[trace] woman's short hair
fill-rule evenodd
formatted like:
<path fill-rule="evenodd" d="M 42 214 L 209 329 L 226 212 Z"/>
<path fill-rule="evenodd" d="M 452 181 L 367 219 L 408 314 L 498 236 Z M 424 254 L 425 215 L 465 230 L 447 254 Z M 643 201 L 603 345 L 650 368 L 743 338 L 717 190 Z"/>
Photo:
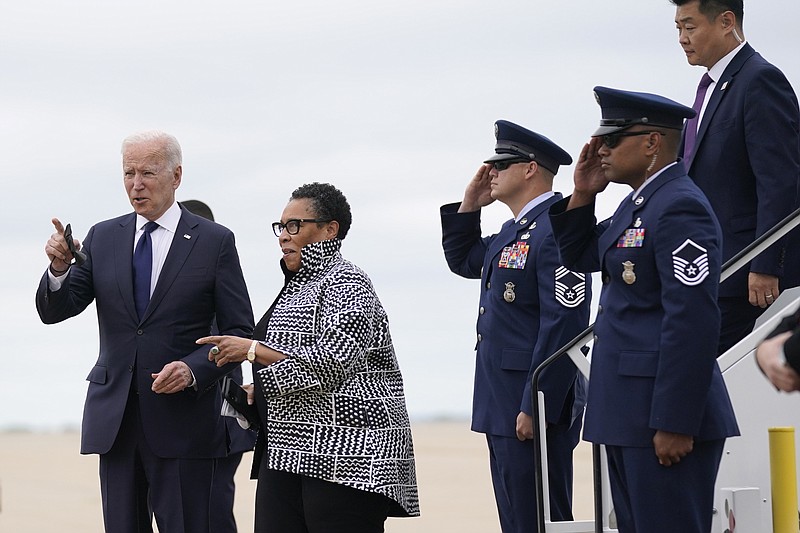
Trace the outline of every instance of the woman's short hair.
<path fill-rule="evenodd" d="M 351 225 L 352 217 L 349 203 L 343 193 L 331 184 L 314 182 L 299 187 L 293 191 L 290 200 L 310 199 L 315 218 L 324 220 L 337 221 L 339 225 L 337 238 L 343 240 L 347 234 Z"/>

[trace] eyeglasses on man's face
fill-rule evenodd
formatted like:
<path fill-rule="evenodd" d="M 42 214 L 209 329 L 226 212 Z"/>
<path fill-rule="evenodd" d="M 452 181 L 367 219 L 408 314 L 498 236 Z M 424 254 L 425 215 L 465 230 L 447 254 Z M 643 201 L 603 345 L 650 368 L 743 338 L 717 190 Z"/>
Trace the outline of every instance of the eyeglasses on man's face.
<path fill-rule="evenodd" d="M 294 235 L 298 234 L 302 223 L 324 223 L 331 222 L 331 220 L 317 219 L 289 219 L 285 223 L 277 222 L 272 223 L 272 227 L 274 234 L 279 238 L 284 229 L 290 235 Z"/>
<path fill-rule="evenodd" d="M 608 134 L 602 136 L 602 141 L 604 145 L 608 148 L 613 148 L 619 144 L 621 138 L 626 137 L 636 136 L 647 135 L 654 133 L 659 133 L 661 132 L 649 131 L 644 131 L 626 132 L 622 131 Z"/>
<path fill-rule="evenodd" d="M 492 162 L 493 168 L 499 172 L 507 169 L 512 165 L 519 163 L 527 163 L 532 162 L 527 159 L 523 159 L 514 159 L 498 161 Z"/>

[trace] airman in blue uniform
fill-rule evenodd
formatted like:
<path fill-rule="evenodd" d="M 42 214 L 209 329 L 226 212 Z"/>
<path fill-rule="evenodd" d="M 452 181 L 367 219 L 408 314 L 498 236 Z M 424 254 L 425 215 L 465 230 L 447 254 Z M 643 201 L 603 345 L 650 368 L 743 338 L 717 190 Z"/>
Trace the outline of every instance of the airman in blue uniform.
<path fill-rule="evenodd" d="M 716 360 L 721 317 L 717 303 L 722 254 L 720 227 L 707 199 L 689 177 L 677 155 L 684 120 L 696 112 L 661 96 L 596 87 L 595 94 L 602 111 L 601 126 L 581 152 L 575 169 L 573 194 L 551 207 L 550 216 L 561 259 L 567 268 L 601 272 L 603 284 L 596 323 L 583 438 L 606 446 L 614 505 L 620 533 L 707 533 L 711 529 L 715 481 L 725 438 L 739 434 L 730 400 Z M 628 184 L 634 191 L 623 200 L 611 219 L 595 225 L 595 198 L 610 182 Z"/>
<path fill-rule="evenodd" d="M 532 374 L 539 364 L 587 327 L 589 313 L 590 277 L 564 268 L 560 263 L 547 212 L 562 195 L 552 191 L 553 179 L 560 165 L 572 164 L 571 156 L 546 137 L 501 119 L 495 123 L 496 154 L 484 162 L 468 185 L 462 202 L 441 207 L 444 254 L 451 270 L 462 277 L 482 280 L 477 325 L 477 346 L 472 421 L 472 430 L 486 434 L 495 496 L 503 533 L 530 532 L 536 528 L 531 380 Z M 546 370 L 541 377 L 546 411 L 551 515 L 554 520 L 571 520 L 572 453 L 579 440 L 583 407 L 583 382 L 571 361 L 566 358 Z M 494 235 L 482 238 L 480 218 L 481 208 L 497 200 L 509 206 L 514 216 Z"/>

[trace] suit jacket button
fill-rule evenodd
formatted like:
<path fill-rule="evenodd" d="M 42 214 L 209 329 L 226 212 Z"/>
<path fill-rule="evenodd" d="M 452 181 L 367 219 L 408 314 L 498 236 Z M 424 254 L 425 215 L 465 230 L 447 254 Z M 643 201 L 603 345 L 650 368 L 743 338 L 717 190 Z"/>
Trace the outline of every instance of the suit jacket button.
<path fill-rule="evenodd" d="M 129 372 L 133 372 L 134 369 L 133 365 L 130 365 L 128 368 Z"/>
<path fill-rule="evenodd" d="M 479 333 L 477 336 L 478 343 L 479 342 L 483 341 L 482 340 L 482 335 Z"/>
<path fill-rule="evenodd" d="M 479 314 L 482 315 L 485 313 L 485 307 L 481 306 L 479 310 Z"/>
<path fill-rule="evenodd" d="M 144 330 L 141 329 L 137 330 L 137 335 L 143 335 L 143 331 Z"/>
<path fill-rule="evenodd" d="M 599 305 L 598 308 L 598 314 L 602 314 L 603 313 L 603 309 L 602 305 Z"/>
<path fill-rule="evenodd" d="M 490 289 L 491 287 L 491 282 L 487 281 L 486 286 L 487 289 Z"/>

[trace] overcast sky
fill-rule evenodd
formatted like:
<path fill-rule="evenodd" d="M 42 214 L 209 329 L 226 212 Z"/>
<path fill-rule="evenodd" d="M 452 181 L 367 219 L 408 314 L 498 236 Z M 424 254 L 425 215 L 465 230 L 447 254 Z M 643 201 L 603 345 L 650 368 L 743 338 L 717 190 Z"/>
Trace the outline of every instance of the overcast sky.
<path fill-rule="evenodd" d="M 591 92 L 595 85 L 659 93 L 690 105 L 702 70 L 688 65 L 678 44 L 673 7 L 667 0 L 617 0 L 602 2 L 407 0 L 402 2 L 328 1 L 269 2 L 145 1 L 135 3 L 37 0 L 3 3 L 0 9 L 0 171 L 3 177 L 2 346 L 0 353 L 0 427 L 56 428 L 79 425 L 88 372 L 98 356 L 95 308 L 55 327 L 41 325 L 34 307 L 35 287 L 48 262 L 43 251 L 54 215 L 69 223 L 80 240 L 93 223 L 131 211 L 122 186 L 120 141 L 134 131 L 157 128 L 175 134 L 184 149 L 184 173 L 177 199 L 201 199 L 210 204 L 219 222 L 234 230 L 255 313 L 260 317 L 281 286 L 278 245 L 268 225 L 278 218 L 293 188 L 309 181 L 330 181 L 348 195 L 355 218 L 342 252 L 369 273 L 389 314 L 412 419 L 469 415 L 478 283 L 449 274 L 441 252 L 438 207 L 459 199 L 476 168 L 494 150 L 493 122 L 502 117 L 547 135 L 575 156 L 597 125 L 600 113 Z M 744 30 L 749 43 L 784 71 L 796 89 L 800 84 L 796 22 L 800 19 L 798 0 L 747 0 Z M 484 210 L 484 233 L 493 233 L 511 213 L 498 203 Z M 601 215 L 608 216 L 627 191 L 616 186 L 605 193 Z M 570 193 L 572 168 L 566 166 L 556 177 L 556 190 Z"/>

